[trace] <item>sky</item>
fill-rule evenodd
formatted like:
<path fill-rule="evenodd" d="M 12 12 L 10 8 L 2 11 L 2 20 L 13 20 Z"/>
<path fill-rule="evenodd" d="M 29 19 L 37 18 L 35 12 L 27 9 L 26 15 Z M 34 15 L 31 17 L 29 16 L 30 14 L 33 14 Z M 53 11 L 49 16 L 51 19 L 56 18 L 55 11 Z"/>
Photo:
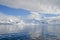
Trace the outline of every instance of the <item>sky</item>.
<path fill-rule="evenodd" d="M 13 8 L 17 8 L 17 9 L 21 8 L 26 9 L 28 10 L 37 12 L 41 12 L 46 13 L 44 12 L 51 13 L 60 13 L 60 0 L 0 0 L 0 4 Z"/>
<path fill-rule="evenodd" d="M 20 19 L 14 16 L 20 16 L 20 17 L 23 17 L 25 20 L 27 17 L 28 19 L 35 19 L 37 20 L 40 21 L 41 18 L 41 16 L 44 16 L 44 17 L 53 17 L 49 19 L 53 20 L 54 17 L 56 19 L 59 18 L 58 20 L 60 19 L 60 0 L 0 0 L 0 22 L 1 22 L 1 19 L 5 21 L 5 19 L 10 19 L 8 20 L 9 23 L 9 20 L 10 20 L 10 22 L 15 22 L 17 20 L 17 22 L 23 21 L 21 22 L 21 24 L 23 23 L 23 24 L 28 24 L 24 22 L 24 20 L 23 19 Z M 8 16 L 8 15 L 12 15 L 12 16 Z M 57 17 L 57 16 L 59 16 Z M 33 21 L 34 21 L 34 20 Z M 50 21 L 50 20 L 49 20 Z M 30 22 L 29 23 L 30 23 Z M 20 24 L 19 24 L 20 25 Z M 23 25 L 22 26 L 23 26 Z M 24 28 L 24 27 L 23 28 Z M 13 28 L 12 29 L 13 29 Z"/>
<path fill-rule="evenodd" d="M 1 12 L 6 15 L 19 16 L 26 17 L 32 13 L 28 10 L 21 8 L 18 9 L 9 7 L 4 5 L 0 5 L 0 12 Z M 47 17 L 59 16 L 60 14 L 53 14 L 55 13 L 51 14 L 46 13 L 41 15 Z"/>
<path fill-rule="evenodd" d="M 18 16 L 24 16 L 24 17 L 30 14 L 31 13 L 27 10 L 23 9 L 18 9 L 12 8 L 2 5 L 0 5 L 0 12 L 1 12 L 7 15 Z"/>
<path fill-rule="evenodd" d="M 50 17 L 55 16 L 59 16 L 60 14 L 60 0 L 0 0 L 0 12 L 2 12 L 4 14 L 15 16 L 21 16 L 26 18 L 28 15 L 33 14 L 33 12 L 36 12 L 36 14 L 42 13 L 44 15 L 42 16 Z"/>

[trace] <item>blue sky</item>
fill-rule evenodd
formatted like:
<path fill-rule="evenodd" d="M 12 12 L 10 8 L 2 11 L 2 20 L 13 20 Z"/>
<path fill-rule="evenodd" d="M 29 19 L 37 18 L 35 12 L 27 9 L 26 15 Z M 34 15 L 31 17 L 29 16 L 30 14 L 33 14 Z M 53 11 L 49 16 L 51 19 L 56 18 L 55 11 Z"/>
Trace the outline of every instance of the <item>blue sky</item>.
<path fill-rule="evenodd" d="M 52 14 L 60 14 L 60 0 L 18 0 L 18 1 L 17 0 L 0 0 L 0 6 L 1 6 L 1 8 L 0 9 L 2 9 L 2 10 L 8 10 L 9 11 L 9 14 L 12 14 L 11 12 L 12 12 L 12 10 L 15 10 L 13 11 L 13 15 L 16 15 L 14 13 L 17 13 L 17 16 L 19 13 L 21 11 L 22 12 L 23 11 L 23 13 L 20 14 L 23 14 L 25 16 L 24 13 L 27 14 L 24 12 L 25 10 L 33 11 L 33 12 L 38 12 L 39 13 L 42 12 L 42 13 L 52 13 Z M 5 5 L 3 7 L 5 7 L 5 8 L 2 8 L 2 5 Z M 17 11 L 17 10 L 20 10 L 20 11 Z M 4 12 L 5 13 L 6 11 Z M 22 10 L 22 9 L 24 9 Z M 14 11 L 16 11 L 14 12 Z M 25 9 L 25 10 L 24 10 Z"/>
<path fill-rule="evenodd" d="M 30 14 L 30 11 L 23 9 L 18 9 L 12 8 L 2 5 L 0 5 L 0 12 L 1 12 L 8 15 L 17 16 L 24 16 L 24 17 Z"/>
<path fill-rule="evenodd" d="M 8 7 L 9 6 L 0 5 L 0 12 L 1 12 L 8 15 L 16 16 L 20 16 L 26 18 L 30 13 L 31 15 L 31 12 L 25 9 L 19 8 L 19 9 Z M 48 13 L 44 13 L 46 14 L 42 14 L 42 16 L 47 17 L 60 16 L 60 14 L 58 14 L 50 13 L 52 14 Z"/>

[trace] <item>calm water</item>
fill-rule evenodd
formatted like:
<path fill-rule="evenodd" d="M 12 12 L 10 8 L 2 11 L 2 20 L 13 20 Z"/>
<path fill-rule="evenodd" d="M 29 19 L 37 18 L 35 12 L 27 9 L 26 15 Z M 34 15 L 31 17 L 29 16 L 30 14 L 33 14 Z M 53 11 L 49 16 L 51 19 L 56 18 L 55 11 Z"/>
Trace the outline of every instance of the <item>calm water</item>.
<path fill-rule="evenodd" d="M 58 31 L 60 27 L 58 26 L 57 25 L 57 29 L 55 25 L 48 25 L 50 26 L 46 25 L 33 25 L 31 26 L 23 26 L 23 28 L 22 29 L 17 26 L 10 26 L 12 27 L 6 26 L 2 26 L 0 29 L 0 40 L 57 40 L 57 37 L 59 39 L 60 38 L 59 34 L 60 36 L 60 32 Z M 9 29 L 12 28 L 11 30 Z M 13 29 L 15 30 L 12 30 Z M 18 29 L 18 30 L 17 31 L 17 29 Z M 20 31 L 20 29 L 21 29 L 21 30 Z M 16 32 L 15 33 L 15 31 L 16 31 Z"/>

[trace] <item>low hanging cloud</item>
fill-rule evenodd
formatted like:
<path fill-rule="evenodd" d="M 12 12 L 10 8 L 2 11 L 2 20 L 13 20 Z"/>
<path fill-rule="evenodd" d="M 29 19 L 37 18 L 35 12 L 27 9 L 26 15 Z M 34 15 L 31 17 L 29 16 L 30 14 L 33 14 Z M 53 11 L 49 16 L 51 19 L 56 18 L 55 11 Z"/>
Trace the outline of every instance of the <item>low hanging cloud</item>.
<path fill-rule="evenodd" d="M 0 0 L 0 4 L 3 5 L 4 5 L 14 8 L 21 8 L 26 9 L 32 11 L 38 12 L 41 13 L 39 12 L 46 13 L 60 13 L 60 0 Z"/>
<path fill-rule="evenodd" d="M 30 16 L 29 14 L 28 17 L 29 19 L 34 20 L 32 19 L 39 20 L 41 19 L 41 15 L 39 13 L 35 12 L 31 12 Z"/>
<path fill-rule="evenodd" d="M 14 33 L 19 32 L 24 29 L 24 24 L 25 24 L 21 18 L 19 17 L 14 16 L 6 15 L 0 12 L 0 34 L 10 33 Z"/>
<path fill-rule="evenodd" d="M 57 17 L 48 17 L 47 20 L 48 18 L 48 23 L 51 23 L 56 24 L 52 22 L 57 22 L 59 25 L 60 17 L 60 16 L 55 16 Z"/>

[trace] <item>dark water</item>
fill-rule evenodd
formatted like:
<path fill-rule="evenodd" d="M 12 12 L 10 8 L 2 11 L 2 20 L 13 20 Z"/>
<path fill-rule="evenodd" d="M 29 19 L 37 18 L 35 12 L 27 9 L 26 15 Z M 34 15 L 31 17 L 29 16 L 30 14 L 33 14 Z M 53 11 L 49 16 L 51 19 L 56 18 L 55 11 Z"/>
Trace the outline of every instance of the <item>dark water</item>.
<path fill-rule="evenodd" d="M 20 32 L 21 33 L 17 33 L 5 34 L 1 34 L 0 39 L 1 40 L 30 40 L 31 38 L 29 34 L 28 33 Z"/>

